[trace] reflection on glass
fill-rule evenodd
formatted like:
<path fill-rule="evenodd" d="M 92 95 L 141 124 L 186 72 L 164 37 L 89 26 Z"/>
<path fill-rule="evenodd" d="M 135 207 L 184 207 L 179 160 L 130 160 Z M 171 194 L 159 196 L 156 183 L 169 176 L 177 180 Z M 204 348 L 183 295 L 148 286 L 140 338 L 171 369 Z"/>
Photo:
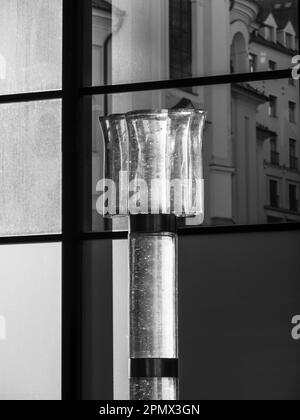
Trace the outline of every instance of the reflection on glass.
<path fill-rule="evenodd" d="M 110 217 L 143 214 L 174 214 L 179 217 L 186 217 L 203 216 L 203 174 L 202 151 L 202 136 L 206 115 L 205 111 L 190 109 L 150 110 L 131 112 L 125 114 L 114 114 L 100 119 L 104 141 L 104 179 L 98 183 L 97 190 L 103 193 L 97 204 L 97 210 L 100 214 Z"/>
<path fill-rule="evenodd" d="M 120 114 L 121 115 L 112 115 L 109 117 L 101 118 L 100 121 L 105 145 L 105 162 L 104 166 L 105 170 L 104 179 L 113 181 L 115 187 L 114 191 L 110 188 L 108 194 L 110 194 L 108 198 L 109 203 L 114 203 L 115 207 L 115 211 L 109 215 L 128 215 L 128 209 L 127 180 L 129 164 L 128 151 L 129 147 L 127 126 L 125 116 Z M 125 176 L 125 185 L 122 184 L 122 180 Z M 123 209 L 121 204 L 121 203 L 123 203 Z"/>
<path fill-rule="evenodd" d="M 0 142 L 0 236 L 51 233 L 59 233 L 61 229 L 61 101 L 33 102 L 29 103 L 0 105 L 0 129 L 1 133 Z"/>
<path fill-rule="evenodd" d="M 61 244 L 40 244 L 38 245 L 10 246 L 0 247 L 0 372 L 0 400 L 59 400 L 61 396 Z"/>
<path fill-rule="evenodd" d="M 0 94 L 6 94 L 20 92 L 57 89 L 61 87 L 62 43 L 62 0 L 1 0 L 0 27 Z"/>
<path fill-rule="evenodd" d="M 178 79 L 208 75 L 288 69 L 291 65 L 291 59 L 299 48 L 298 20 L 298 0 L 272 0 L 159 0 L 93 0 L 93 46 L 92 81 L 94 85 L 168 79 Z M 189 88 L 185 90 L 193 94 L 193 89 Z"/>
<path fill-rule="evenodd" d="M 195 95 L 191 100 L 187 92 L 175 89 L 171 90 L 133 93 L 108 96 L 109 111 L 126 112 L 131 109 L 164 108 L 185 108 L 207 109 L 208 119 L 204 130 L 203 153 L 204 162 L 203 167 L 205 183 L 205 225 L 210 226 L 219 225 L 299 222 L 300 212 L 296 203 L 300 198 L 300 167 L 298 163 L 300 156 L 299 103 L 299 82 L 292 83 L 288 79 L 260 81 L 242 84 L 194 87 Z M 95 212 L 95 203 L 98 196 L 94 187 L 100 176 L 104 152 L 98 146 L 93 149 L 94 178 L 93 183 L 93 210 L 96 221 L 102 218 Z M 94 99 L 94 144 L 101 137 L 98 118 L 104 98 L 97 95 Z M 271 96 L 277 96 L 277 112 L 275 117 L 269 114 Z M 271 199 L 270 180 L 277 181 L 277 199 Z M 296 185 L 292 207 L 289 201 L 289 185 Z M 290 122 L 290 103 L 295 104 L 295 123 Z M 198 217 L 186 220 L 187 224 L 201 225 L 201 221 Z M 127 224 L 113 225 L 113 229 L 127 229 Z M 201 162 L 194 166 L 201 172 Z M 173 145 L 177 148 L 181 145 L 176 140 Z M 176 173 L 176 164 L 173 169 Z M 95 223 L 94 230 L 98 229 Z"/>

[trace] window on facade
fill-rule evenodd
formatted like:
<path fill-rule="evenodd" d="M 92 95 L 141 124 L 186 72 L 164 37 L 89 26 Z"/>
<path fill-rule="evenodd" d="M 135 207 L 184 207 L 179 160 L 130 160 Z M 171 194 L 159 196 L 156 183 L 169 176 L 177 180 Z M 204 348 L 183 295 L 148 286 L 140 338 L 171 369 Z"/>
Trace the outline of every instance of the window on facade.
<path fill-rule="evenodd" d="M 293 36 L 291 34 L 287 33 L 286 34 L 286 47 L 290 49 L 291 50 L 295 49 L 294 48 L 293 43 Z"/>
<path fill-rule="evenodd" d="M 297 141 L 293 139 L 290 139 L 289 144 L 289 153 L 290 165 L 290 169 L 297 170 L 298 170 L 298 165 L 297 148 Z"/>
<path fill-rule="evenodd" d="M 249 52 L 257 56 L 257 66 L 251 64 L 251 71 L 268 70 L 268 60 L 276 60 L 277 69 L 286 69 L 288 60 L 290 63 L 290 52 L 283 49 L 279 52 L 277 43 L 265 45 L 264 30 L 261 18 L 270 12 L 270 3 L 274 0 L 262 0 L 253 3 L 252 7 L 243 9 L 243 20 L 241 16 L 240 3 L 235 1 L 183 0 L 92 0 L 93 29 L 92 34 L 92 59 L 93 67 L 91 80 L 93 85 L 136 82 L 143 82 L 190 77 L 192 75 L 196 77 L 249 72 Z M 293 21 L 298 5 L 296 0 L 293 6 L 284 11 L 284 22 Z M 278 26 L 282 21 L 281 12 L 277 12 Z M 270 27 L 272 35 L 268 36 L 276 39 L 275 29 Z M 239 21 L 243 25 L 245 32 L 239 30 Z M 102 77 L 106 70 L 108 77 Z M 279 42 L 285 45 L 285 39 Z M 247 31 L 250 36 L 245 37 Z"/>
<path fill-rule="evenodd" d="M 271 179 L 269 183 L 270 199 L 270 206 L 274 208 L 279 208 L 279 202 L 280 200 L 278 190 L 278 181 L 272 180 Z"/>
<path fill-rule="evenodd" d="M 170 14 L 170 78 L 173 79 L 187 78 L 192 76 L 192 4 L 191 0 L 172 0 L 169 2 Z"/>
<path fill-rule="evenodd" d="M 271 138 L 270 142 L 271 150 L 271 154 L 270 161 L 272 165 L 274 165 L 278 166 L 279 164 L 279 154 L 277 148 L 277 139 L 275 136 Z"/>
<path fill-rule="evenodd" d="M 289 102 L 289 121 L 293 123 L 297 122 L 296 121 L 296 104 L 294 102 L 290 101 Z"/>
<path fill-rule="evenodd" d="M 269 116 L 272 117 L 277 117 L 277 97 L 271 95 L 269 98 Z"/>
<path fill-rule="evenodd" d="M 275 41 L 275 28 L 270 26 L 266 26 L 266 32 L 265 30 L 266 38 L 267 40 L 273 42 Z"/>
<path fill-rule="evenodd" d="M 256 72 L 257 70 L 257 55 L 255 54 L 250 53 L 249 56 L 249 60 L 250 72 Z"/>
<path fill-rule="evenodd" d="M 289 187 L 289 210 L 295 212 L 299 211 L 298 210 L 298 193 L 297 191 L 298 189 L 296 185 L 290 184 Z"/>
<path fill-rule="evenodd" d="M 275 61 L 269 60 L 269 71 L 275 71 L 277 69 L 277 65 Z"/>

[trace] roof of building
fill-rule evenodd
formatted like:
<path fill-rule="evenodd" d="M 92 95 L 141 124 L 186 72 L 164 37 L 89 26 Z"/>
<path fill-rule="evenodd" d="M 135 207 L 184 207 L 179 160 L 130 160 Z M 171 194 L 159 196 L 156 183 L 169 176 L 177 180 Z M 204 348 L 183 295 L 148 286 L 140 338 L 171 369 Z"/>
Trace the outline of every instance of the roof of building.
<path fill-rule="evenodd" d="M 253 33 L 252 32 L 251 38 L 251 42 L 255 42 L 268 47 L 275 49 L 280 52 L 293 56 L 294 56 L 297 51 L 293 50 L 290 49 L 283 45 L 279 42 L 274 42 L 267 40 L 259 34 Z"/>
<path fill-rule="evenodd" d="M 284 29 L 290 21 L 294 27 L 298 36 L 299 32 L 298 21 L 298 0 L 255 0 L 260 6 L 260 13 L 257 19 L 261 22 L 264 22 L 271 13 L 272 13 L 277 24 L 279 29 Z"/>
<path fill-rule="evenodd" d="M 253 86 L 248 83 L 234 83 L 236 84 L 232 84 L 231 87 L 233 91 L 241 91 L 248 94 L 249 95 L 251 95 L 257 99 L 259 99 L 262 103 L 267 102 L 269 101 L 269 97 L 262 91 L 253 87 Z"/>

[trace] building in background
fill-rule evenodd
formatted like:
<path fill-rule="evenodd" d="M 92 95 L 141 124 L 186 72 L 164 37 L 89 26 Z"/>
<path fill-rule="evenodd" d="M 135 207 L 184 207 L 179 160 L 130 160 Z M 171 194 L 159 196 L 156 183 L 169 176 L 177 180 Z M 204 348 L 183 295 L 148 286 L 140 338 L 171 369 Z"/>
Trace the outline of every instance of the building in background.
<path fill-rule="evenodd" d="M 99 157 L 103 152 L 99 143 L 98 115 L 114 112 L 126 112 L 133 109 L 138 109 L 183 106 L 208 109 L 209 119 L 206 127 L 204 152 L 206 188 L 205 199 L 206 225 L 288 222 L 300 220 L 300 169 L 298 165 L 299 150 L 299 82 L 284 79 L 234 85 L 223 85 L 117 95 L 110 97 L 94 97 L 93 102 L 93 190 L 102 173 Z M 221 74 L 253 72 L 289 68 L 299 46 L 299 29 L 297 25 L 297 1 L 267 0 L 211 0 L 207 1 L 175 0 L 159 0 L 152 2 L 145 0 L 93 0 L 93 84 L 135 82 Z M 95 214 L 95 227 L 102 229 L 100 217 Z M 95 191 L 93 199 L 94 207 L 97 196 Z M 197 224 L 197 220 L 192 220 L 188 223 Z"/>

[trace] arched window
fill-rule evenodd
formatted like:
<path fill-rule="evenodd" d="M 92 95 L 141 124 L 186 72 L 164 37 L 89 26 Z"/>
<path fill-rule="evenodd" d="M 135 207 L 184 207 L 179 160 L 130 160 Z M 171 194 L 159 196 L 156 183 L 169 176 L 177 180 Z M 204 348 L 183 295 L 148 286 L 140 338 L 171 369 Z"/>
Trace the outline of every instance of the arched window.
<path fill-rule="evenodd" d="M 191 0 L 170 0 L 169 4 L 170 12 L 170 79 L 176 79 L 186 78 L 192 76 L 192 4 Z"/>
<path fill-rule="evenodd" d="M 246 41 L 243 34 L 239 32 L 235 34 L 231 47 L 231 72 L 233 73 L 248 72 L 249 70 L 249 57 L 248 55 Z"/>

